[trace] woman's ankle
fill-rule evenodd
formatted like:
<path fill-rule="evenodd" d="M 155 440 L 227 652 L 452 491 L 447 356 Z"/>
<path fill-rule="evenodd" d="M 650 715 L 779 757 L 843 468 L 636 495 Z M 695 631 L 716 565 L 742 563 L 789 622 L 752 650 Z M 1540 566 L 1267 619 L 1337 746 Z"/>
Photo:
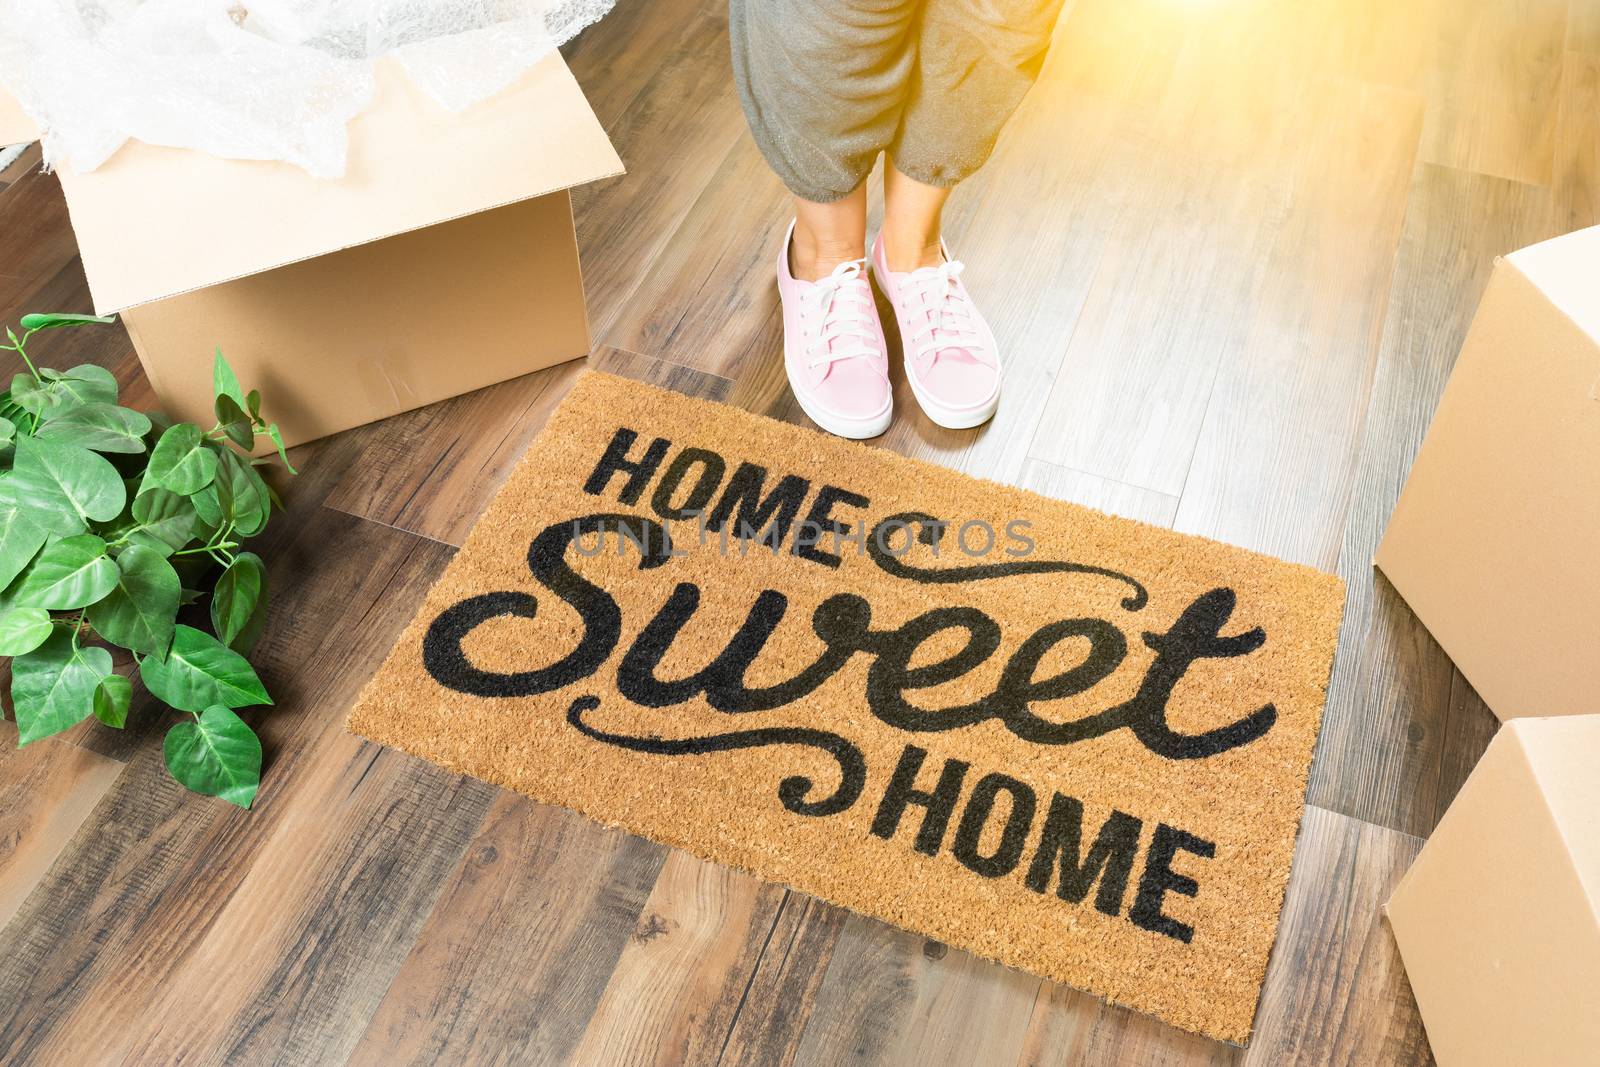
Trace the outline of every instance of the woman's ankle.
<path fill-rule="evenodd" d="M 896 273 L 906 273 L 923 267 L 938 266 L 944 259 L 941 235 L 936 227 L 930 233 L 924 228 L 906 226 L 897 228 L 886 221 L 879 233 L 883 242 L 884 255 L 889 269 Z"/>
<path fill-rule="evenodd" d="M 859 239 L 816 236 L 797 225 L 788 251 L 789 265 L 792 276 L 804 281 L 816 281 L 827 276 L 841 264 L 863 259 L 866 253 L 864 232 Z"/>

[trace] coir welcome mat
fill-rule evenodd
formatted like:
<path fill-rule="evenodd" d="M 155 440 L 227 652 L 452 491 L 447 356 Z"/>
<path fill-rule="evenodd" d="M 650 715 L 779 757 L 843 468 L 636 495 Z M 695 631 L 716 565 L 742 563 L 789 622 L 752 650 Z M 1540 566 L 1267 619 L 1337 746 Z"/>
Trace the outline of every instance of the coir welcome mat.
<path fill-rule="evenodd" d="M 1155 1015 L 1190 1030 L 1237 1042 L 1247 1040 L 1285 889 L 1343 601 L 1339 579 L 1239 549 L 1114 517 L 615 377 L 589 372 L 576 385 L 454 559 L 350 717 L 353 731 L 427 759 Z"/>

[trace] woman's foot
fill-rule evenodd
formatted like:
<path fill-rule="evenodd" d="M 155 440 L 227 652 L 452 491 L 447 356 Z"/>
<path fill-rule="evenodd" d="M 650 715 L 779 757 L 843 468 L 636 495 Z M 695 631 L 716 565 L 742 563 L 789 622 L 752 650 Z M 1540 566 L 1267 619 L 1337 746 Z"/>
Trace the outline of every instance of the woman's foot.
<path fill-rule="evenodd" d="M 790 253 L 795 227 L 791 223 L 778 259 L 777 276 L 784 317 L 785 367 L 791 387 L 804 412 L 823 429 L 843 437 L 859 439 L 877 436 L 886 430 L 892 418 L 892 392 L 888 375 L 887 348 L 863 258 L 842 263 L 817 282 L 795 277 Z"/>
<path fill-rule="evenodd" d="M 932 421 L 951 430 L 979 426 L 993 416 L 998 404 L 1001 370 L 995 337 L 959 278 L 964 266 L 949 256 L 948 249 L 940 241 L 941 263 L 902 272 L 890 270 L 884 235 L 880 232 L 872 247 L 872 270 L 894 310 L 901 335 L 906 375 L 919 404 Z"/>

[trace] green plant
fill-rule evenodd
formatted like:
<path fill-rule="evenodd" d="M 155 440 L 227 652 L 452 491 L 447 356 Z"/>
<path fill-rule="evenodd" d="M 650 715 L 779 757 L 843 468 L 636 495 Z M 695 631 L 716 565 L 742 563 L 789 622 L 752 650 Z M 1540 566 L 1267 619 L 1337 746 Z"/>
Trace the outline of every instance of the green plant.
<path fill-rule="evenodd" d="M 219 350 L 214 363 L 216 425 L 210 431 L 119 406 L 117 380 L 105 369 L 88 364 L 63 371 L 36 367 L 25 345 L 39 331 L 115 321 L 93 316 L 38 313 L 21 318 L 22 335 L 7 327 L 5 349 L 16 352 L 27 367 L 0 397 L 0 657 L 12 657 L 12 697 L 21 746 L 67 729 L 92 715 L 112 728 L 124 727 L 132 696 L 131 680 L 114 672 L 110 645 L 128 650 L 149 693 L 189 717 L 170 728 L 164 746 L 167 769 L 186 787 L 248 808 L 258 789 L 261 760 L 260 740 L 234 709 L 272 703 L 246 656 L 261 632 L 267 607 L 266 575 L 261 559 L 240 545 L 264 528 L 278 500 L 250 457 L 258 433 L 269 437 L 288 466 L 278 428 L 261 420 L 259 392 L 245 393 Z M 211 632 L 178 622 L 183 609 L 208 597 Z"/>

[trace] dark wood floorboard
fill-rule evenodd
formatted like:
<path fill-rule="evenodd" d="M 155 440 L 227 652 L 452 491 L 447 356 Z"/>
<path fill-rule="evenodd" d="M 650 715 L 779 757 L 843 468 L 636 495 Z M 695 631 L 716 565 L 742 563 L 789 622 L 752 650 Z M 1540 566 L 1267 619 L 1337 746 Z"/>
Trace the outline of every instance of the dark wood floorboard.
<path fill-rule="evenodd" d="M 922 418 L 896 369 L 897 421 L 878 446 L 1157 524 L 1198 532 L 1341 572 L 1351 591 L 1283 921 L 1249 1049 L 1220 1045 L 907 933 L 381 749 L 344 733 L 343 712 L 585 364 L 561 365 L 296 449 L 289 512 L 263 539 L 275 604 L 260 661 L 279 704 L 253 712 L 269 756 L 260 801 L 250 814 L 185 793 L 165 776 L 159 748 L 170 717 L 141 693 L 124 732 L 89 724 L 25 750 L 0 726 L 0 1061 L 8 1063 L 535 1063 L 1168 1065 L 1428 1063 L 1429 1049 L 1380 907 L 1493 734 L 1497 722 L 1369 562 L 1496 255 L 1600 220 L 1600 3 L 1595 0 L 1225 0 L 1078 0 L 1062 23 L 1051 60 L 986 166 L 951 199 L 945 227 L 1007 354 L 1007 388 L 998 418 L 978 431 L 944 431 Z M 789 208 L 746 131 L 730 78 L 723 0 L 621 0 L 615 13 L 563 50 L 631 173 L 573 193 L 596 346 L 586 365 L 805 425 L 785 382 L 772 266 Z M 0 305 L 10 320 L 29 310 L 91 309 L 60 190 L 34 151 L 0 175 Z M 156 403 L 122 329 L 52 333 L 35 351 L 54 365 L 94 362 L 114 370 L 135 407 Z"/>
<path fill-rule="evenodd" d="M 465 849 L 434 910 L 384 997 L 350 1060 L 371 1065 L 499 1062 L 558 1063 L 570 1060 L 628 943 L 638 936 L 638 921 L 669 851 L 663 847 L 595 824 L 572 812 L 537 804 L 512 792 L 497 796 L 480 830 Z"/>
<path fill-rule="evenodd" d="M 798 892 L 789 892 L 773 925 L 717 1063 L 731 1067 L 749 1067 L 792 1062 L 815 1009 L 815 998 L 840 933 L 849 918 L 849 912 Z"/>

